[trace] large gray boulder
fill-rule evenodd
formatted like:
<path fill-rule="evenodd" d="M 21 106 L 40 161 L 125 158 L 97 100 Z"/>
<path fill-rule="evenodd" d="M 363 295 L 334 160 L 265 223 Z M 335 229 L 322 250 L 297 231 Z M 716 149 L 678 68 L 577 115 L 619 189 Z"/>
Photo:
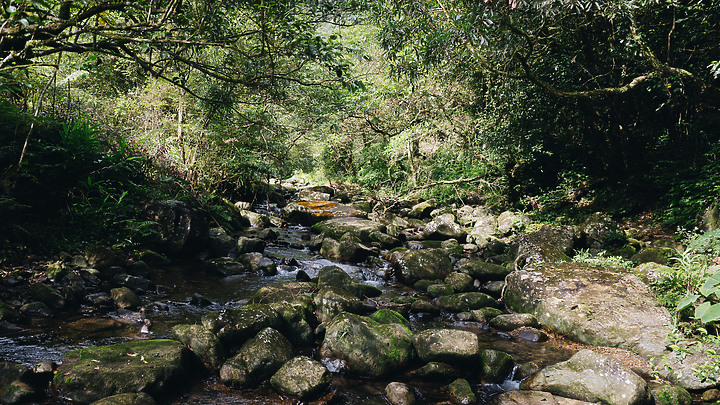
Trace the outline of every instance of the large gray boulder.
<path fill-rule="evenodd" d="M 220 380 L 227 385 L 242 387 L 254 386 L 269 378 L 286 362 L 292 358 L 292 345 L 281 333 L 272 328 L 265 328 L 242 346 L 236 355 L 226 361 L 220 370 Z"/>
<path fill-rule="evenodd" d="M 479 354 L 480 352 L 478 336 L 474 332 L 451 329 L 427 329 L 415 335 L 413 342 L 415 348 L 420 359 L 426 362 L 438 362 L 467 365 L 479 361 Z"/>
<path fill-rule="evenodd" d="M 281 214 L 286 221 L 298 223 L 305 225 L 312 225 L 316 223 L 334 218 L 360 217 L 367 216 L 366 212 L 347 205 L 343 205 L 333 201 L 301 201 L 287 204 L 282 210 Z"/>
<path fill-rule="evenodd" d="M 581 239 L 581 233 L 573 227 L 569 226 L 555 225 L 543 225 L 540 229 L 521 235 L 517 238 L 516 243 L 522 252 L 523 245 L 549 245 L 558 249 L 567 255 L 571 255 Z"/>
<path fill-rule="evenodd" d="M 565 334 L 581 342 L 593 345 L 617 347 L 635 352 L 646 357 L 658 356 L 665 351 L 665 340 L 670 332 L 671 317 L 668 310 L 658 305 L 656 295 L 628 269 L 595 266 L 579 263 L 554 263 L 513 272 L 508 276 L 504 294 L 505 304 L 514 311 L 534 314 L 541 325 Z"/>
<path fill-rule="evenodd" d="M 493 397 L 489 400 L 488 405 L 596 405 L 596 403 L 583 401 L 555 396 L 548 392 L 538 391 L 508 391 Z"/>
<path fill-rule="evenodd" d="M 306 356 L 297 356 L 284 364 L 270 379 L 271 385 L 278 391 L 284 394 L 297 397 L 303 399 L 319 393 L 326 389 L 332 381 L 332 373 L 324 366 L 319 362 Z"/>
<path fill-rule="evenodd" d="M 426 239 L 461 239 L 466 236 L 466 232 L 460 225 L 456 223 L 454 215 L 450 214 L 444 214 L 436 217 L 425 226 L 423 233 Z"/>
<path fill-rule="evenodd" d="M 249 304 L 238 308 L 229 308 L 203 316 L 202 321 L 202 325 L 211 332 L 216 334 L 222 343 L 226 350 L 230 351 L 240 346 L 247 340 L 254 336 L 263 329 L 267 327 L 278 328 L 282 327 L 283 323 L 281 317 L 270 305 L 264 304 Z"/>
<path fill-rule="evenodd" d="M 325 336 L 320 353 L 325 362 L 334 362 L 343 370 L 352 374 L 374 377 L 382 376 L 401 369 L 406 366 L 414 356 L 412 333 L 406 326 L 397 323 L 381 324 L 370 318 L 348 313 L 341 313 L 333 318 L 327 325 Z"/>
<path fill-rule="evenodd" d="M 472 243 L 481 248 L 485 248 L 495 236 L 497 232 L 497 225 L 498 227 L 497 219 L 491 211 L 486 210 L 480 212 L 477 220 L 474 225 L 473 229 L 469 233 L 466 238 L 468 243 Z"/>
<path fill-rule="evenodd" d="M 89 347 L 68 352 L 63 356 L 62 363 L 57 372 L 58 377 L 53 383 L 61 398 L 65 398 L 75 403 L 86 404 L 115 394 L 145 392 L 151 395 L 161 395 L 180 387 L 182 380 L 188 376 L 189 359 L 187 350 L 183 344 L 173 340 L 160 339 L 154 340 L 136 341 L 98 347 Z"/>
<path fill-rule="evenodd" d="M 398 259 L 396 265 L 399 271 L 398 274 L 406 284 L 411 285 L 422 279 L 434 280 L 437 279 L 442 280 L 454 269 L 450 258 L 444 249 L 422 249 L 420 250 L 406 250 Z"/>
<path fill-rule="evenodd" d="M 650 399 L 646 381 L 612 357 L 589 350 L 583 350 L 573 355 L 569 360 L 545 368 L 523 384 L 523 388 L 550 392 L 552 394 L 590 402 L 598 402 L 608 405 L 637 405 L 646 403 Z"/>
<path fill-rule="evenodd" d="M 220 368 L 225 358 L 225 351 L 222 344 L 216 335 L 201 325 L 180 324 L 173 327 L 172 332 L 174 338 L 187 346 L 191 351 L 197 355 L 204 364 L 210 368 L 216 370 Z"/>
<path fill-rule="evenodd" d="M 391 247 L 399 245 L 399 241 L 385 233 L 386 229 L 382 224 L 368 220 L 355 217 L 336 217 L 318 223 L 312 226 L 313 231 L 334 239 L 339 240 L 348 233 L 362 243 L 369 243 L 376 242 L 386 247 Z"/>
<path fill-rule="evenodd" d="M 342 312 L 346 312 L 357 313 L 361 311 L 363 307 L 363 303 L 354 295 L 348 291 L 337 287 L 325 287 L 317 293 L 315 298 L 317 319 L 321 322 L 329 322 L 333 317 Z"/>

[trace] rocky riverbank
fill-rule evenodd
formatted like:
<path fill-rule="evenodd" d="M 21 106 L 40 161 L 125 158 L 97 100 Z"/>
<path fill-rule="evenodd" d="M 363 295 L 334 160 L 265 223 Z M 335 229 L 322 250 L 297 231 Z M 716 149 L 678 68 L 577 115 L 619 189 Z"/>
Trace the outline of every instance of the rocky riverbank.
<path fill-rule="evenodd" d="M 439 207 L 434 201 L 380 201 L 358 195 L 344 187 L 302 187 L 297 183 L 286 183 L 281 190 L 298 198 L 275 211 L 253 210 L 248 203 L 225 204 L 230 227 L 212 227 L 208 216 L 174 200 L 148 204 L 147 217 L 159 225 L 148 250 L 129 257 L 108 247 L 93 247 L 78 255 L 64 255 L 42 268 L 5 270 L 2 280 L 0 314 L 3 329 L 11 330 L 39 317 L 64 316 L 69 310 L 100 315 L 119 310 L 146 332 L 146 339 L 68 351 L 59 365 L 48 361 L 29 366 L 6 362 L 0 363 L 0 400 L 6 403 L 49 402 L 147 404 L 172 398 L 192 381 L 214 374 L 226 386 L 243 390 L 266 385 L 285 398 L 317 403 L 356 403 L 332 384 L 339 374 L 388 381 L 382 397 L 391 404 L 427 403 L 427 396 L 420 387 L 422 381 L 441 382 L 446 403 L 463 404 L 601 403 L 606 404 L 691 404 L 691 393 L 712 396 L 717 383 L 700 378 L 691 370 L 708 359 L 707 355 L 680 356 L 667 350 L 671 316 L 657 301 L 647 283 L 676 251 L 628 238 L 618 224 L 598 213 L 578 226 L 537 225 L 520 212 L 496 213 L 482 206 Z M 250 273 L 272 276 L 280 270 L 294 270 L 296 280 L 259 288 L 250 299 L 204 315 L 197 323 L 176 324 L 167 339 L 149 339 L 151 326 L 144 313 L 163 309 L 162 285 L 156 285 L 149 271 L 179 254 L 202 259 L 199 271 L 219 279 Z M 635 367 L 597 350 L 580 350 L 566 361 L 547 366 L 515 359 L 512 354 L 483 345 L 478 337 L 487 331 L 529 344 L 544 345 L 557 332 L 588 345 L 619 348 L 644 358 L 651 369 Z M 279 232 L 295 222 L 312 227 L 293 244 L 340 263 L 365 262 L 378 277 L 397 287 L 392 293 L 353 279 L 339 266 L 327 265 L 311 277 L 293 258 L 277 258 L 265 250 L 278 239 Z M 596 252 L 609 248 L 640 265 L 634 269 L 572 262 L 569 257 L 580 249 Z M 490 394 L 478 387 L 499 387 Z M 204 296 L 191 297 L 201 304 Z M 649 371 L 663 379 L 651 379 Z"/>

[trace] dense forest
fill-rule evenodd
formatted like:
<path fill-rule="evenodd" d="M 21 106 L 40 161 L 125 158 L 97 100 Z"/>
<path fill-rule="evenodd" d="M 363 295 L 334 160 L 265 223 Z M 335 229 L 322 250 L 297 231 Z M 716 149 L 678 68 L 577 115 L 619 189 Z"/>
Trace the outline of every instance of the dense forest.
<path fill-rule="evenodd" d="M 341 179 L 386 196 L 420 195 L 446 201 L 471 201 L 532 212 L 547 220 L 570 219 L 599 210 L 629 220 L 645 218 L 660 226 L 691 228 L 719 193 L 720 115 L 720 3 L 713 0 L 666 1 L 644 0 L 602 1 L 377 1 L 282 1 L 85 1 L 3 0 L 0 30 L 1 164 L 0 227 L 7 254 L 22 252 L 42 230 L 96 224 L 96 238 L 122 229 L 127 242 L 144 232 L 144 224 L 132 214 L 138 203 L 165 194 L 211 207 L 220 198 L 255 200 L 271 197 L 270 180 L 300 175 L 317 183 Z"/>

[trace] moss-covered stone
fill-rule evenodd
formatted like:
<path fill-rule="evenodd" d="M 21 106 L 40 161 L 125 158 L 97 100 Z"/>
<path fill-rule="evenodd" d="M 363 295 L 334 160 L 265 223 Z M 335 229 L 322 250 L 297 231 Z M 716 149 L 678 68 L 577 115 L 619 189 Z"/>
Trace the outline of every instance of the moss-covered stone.
<path fill-rule="evenodd" d="M 419 280 L 424 279 L 434 280 L 443 279 L 452 271 L 453 266 L 450 258 L 443 249 L 423 249 L 419 250 L 408 250 L 398 260 L 397 265 L 399 268 L 399 275 L 405 283 L 411 285 Z"/>
<path fill-rule="evenodd" d="M 480 356 L 482 367 L 482 375 L 484 380 L 488 383 L 501 383 L 509 376 L 513 369 L 515 364 L 511 355 L 501 351 L 489 349 L 480 350 Z"/>
<path fill-rule="evenodd" d="M 279 314 L 282 320 L 282 325 L 278 330 L 282 332 L 293 344 L 304 345 L 309 345 L 313 343 L 315 338 L 314 329 L 311 324 L 317 323 L 313 311 L 313 302 L 312 297 L 304 295 L 297 297 L 293 302 L 278 302 L 269 305 Z"/>
<path fill-rule="evenodd" d="M 664 247 L 648 247 L 642 249 L 637 253 L 631 257 L 631 261 L 641 264 L 649 262 L 657 263 L 663 265 L 667 265 L 673 257 L 678 257 L 678 253 L 675 249 Z"/>
<path fill-rule="evenodd" d="M 411 331 L 406 327 L 397 323 L 381 324 L 370 318 L 344 312 L 336 316 L 327 326 L 324 340 L 321 349 L 321 356 L 329 361 L 340 361 L 342 369 L 350 373 L 367 376 L 378 377 L 403 368 L 414 356 Z"/>
<path fill-rule="evenodd" d="M 11 306 L 3 301 L 0 300 L 0 320 L 11 321 L 17 319 L 20 313 Z"/>
<path fill-rule="evenodd" d="M 469 292 L 475 289 L 474 285 L 474 281 L 473 277 L 468 274 L 457 272 L 451 272 L 445 279 L 445 283 L 453 287 L 454 290 L 458 292 Z"/>
<path fill-rule="evenodd" d="M 430 362 L 422 367 L 412 372 L 411 375 L 416 378 L 432 381 L 443 382 L 448 382 L 460 377 L 460 370 L 446 363 L 438 362 Z"/>
<path fill-rule="evenodd" d="M 320 322 L 329 322 L 333 317 L 342 312 L 360 313 L 363 306 L 361 301 L 351 293 L 346 290 L 333 287 L 326 287 L 318 292 L 315 298 L 316 309 L 317 317 Z"/>
<path fill-rule="evenodd" d="M 482 281 L 493 280 L 502 280 L 510 271 L 507 267 L 492 263 L 480 260 L 462 259 L 458 261 L 458 272 L 465 274 Z"/>
<path fill-rule="evenodd" d="M 237 308 L 229 308 L 203 316 L 201 324 L 207 329 L 216 334 L 224 346 L 226 350 L 231 351 L 238 347 L 248 339 L 254 336 L 261 330 L 267 327 L 278 328 L 282 328 L 282 320 L 280 316 L 270 305 L 264 304 L 250 304 Z"/>
<path fill-rule="evenodd" d="M 111 290 L 111 295 L 113 300 L 118 307 L 123 309 L 130 308 L 137 308 L 142 304 L 140 299 L 132 290 L 127 287 L 121 287 L 119 288 L 115 288 Z"/>
<path fill-rule="evenodd" d="M 435 297 L 448 296 L 454 294 L 455 292 L 454 288 L 448 284 L 441 283 L 439 284 L 433 284 L 427 287 L 427 292 L 431 297 Z"/>
<path fill-rule="evenodd" d="M 486 294 L 477 292 L 467 292 L 440 297 L 435 300 L 435 304 L 440 308 L 453 312 L 465 312 L 490 306 L 496 306 L 497 304 L 496 300 Z"/>
<path fill-rule="evenodd" d="M 188 375 L 188 352 L 184 345 L 174 340 L 160 339 L 154 340 L 127 342 L 108 346 L 90 347 L 68 352 L 64 356 L 53 383 L 61 396 L 77 403 L 89 403 L 118 393 L 146 392 L 152 395 L 161 395 L 182 386 L 180 382 Z"/>
<path fill-rule="evenodd" d="M 477 403 L 477 398 L 467 380 L 463 379 L 457 379 L 448 385 L 448 389 L 452 402 L 457 405 L 469 405 Z"/>
<path fill-rule="evenodd" d="M 693 399 L 690 393 L 683 388 L 673 385 L 664 385 L 660 386 L 651 387 L 651 395 L 654 400 L 655 405 L 690 405 L 693 403 Z"/>
<path fill-rule="evenodd" d="M 397 323 L 403 325 L 408 328 L 410 328 L 410 324 L 409 320 L 404 317 L 396 311 L 388 309 L 381 309 L 370 315 L 370 318 L 382 324 L 386 324 Z"/>
<path fill-rule="evenodd" d="M 155 405 L 156 401 L 149 395 L 141 392 L 142 393 L 131 393 L 119 394 L 108 397 L 92 403 L 92 405 Z"/>
<path fill-rule="evenodd" d="M 223 346 L 218 337 L 213 333 L 201 325 L 196 325 L 180 324 L 172 328 L 173 337 L 177 340 L 188 346 L 191 351 L 197 355 L 204 364 L 211 368 L 216 370 L 220 368 L 225 358 L 226 354 Z"/>
<path fill-rule="evenodd" d="M 474 332 L 451 329 L 428 329 L 416 334 L 413 340 L 414 346 L 420 359 L 426 362 L 445 362 L 445 363 L 466 365 L 475 363 L 478 359 L 479 350 L 479 341 L 477 336 Z"/>
<path fill-rule="evenodd" d="M 297 397 L 304 399 L 317 394 L 323 391 L 329 386 L 332 381 L 332 373 L 324 366 L 319 362 L 306 356 L 297 356 L 284 364 L 270 379 L 271 385 L 278 391 L 284 394 Z"/>
<path fill-rule="evenodd" d="M 250 303 L 265 304 L 270 304 L 276 302 L 287 302 L 292 301 L 301 296 L 309 296 L 318 290 L 315 283 L 307 282 L 300 282 L 294 281 L 292 282 L 271 284 L 261 287 L 249 300 Z"/>
<path fill-rule="evenodd" d="M 61 309 L 65 304 L 65 299 L 58 291 L 51 287 L 43 283 L 38 282 L 31 285 L 30 290 L 31 296 L 36 300 L 41 302 L 45 304 L 49 307 L 53 309 Z"/>
<path fill-rule="evenodd" d="M 256 385 L 270 377 L 286 362 L 292 357 L 292 345 L 280 332 L 271 328 L 265 328 L 242 346 L 236 355 L 225 362 L 220 370 L 220 378 L 222 382 L 228 385 L 242 387 L 248 387 Z"/>

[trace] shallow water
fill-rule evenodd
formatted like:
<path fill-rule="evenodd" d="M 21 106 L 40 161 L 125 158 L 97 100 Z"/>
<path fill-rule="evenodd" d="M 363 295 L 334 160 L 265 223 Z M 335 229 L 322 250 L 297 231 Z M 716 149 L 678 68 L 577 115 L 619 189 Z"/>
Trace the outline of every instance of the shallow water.
<path fill-rule="evenodd" d="M 294 258 L 298 266 L 279 266 L 279 273 L 273 277 L 250 274 L 221 278 L 204 272 L 200 262 L 186 262 L 163 268 L 151 269 L 149 277 L 158 287 L 158 292 L 141 297 L 146 304 L 144 312 L 114 311 L 109 314 L 96 312 L 89 308 L 48 319 L 36 319 L 21 329 L 10 330 L 0 329 L 0 358 L 28 365 L 48 360 L 59 362 L 66 351 L 86 346 L 110 344 L 128 340 L 169 337 L 171 328 L 179 323 L 195 323 L 206 313 L 241 305 L 259 288 L 268 284 L 294 280 L 298 271 L 303 270 L 313 278 L 322 267 L 333 265 L 341 267 L 357 281 L 378 286 L 387 296 L 413 293 L 410 289 L 401 285 L 384 281 L 380 276 L 389 265 L 384 262 L 360 265 L 337 263 L 315 255 L 305 247 L 307 228 L 297 226 L 279 230 L 281 237 L 267 247 L 265 254 L 280 263 L 283 258 Z M 491 332 L 486 326 L 475 322 L 460 322 L 447 315 L 436 317 L 411 315 L 411 329 L 418 330 L 434 327 L 452 327 L 469 330 L 478 334 L 482 347 L 509 352 L 518 363 L 534 362 L 541 367 L 568 359 L 573 352 L 554 341 L 541 344 L 517 340 L 504 334 Z M 176 398 L 169 400 L 168 404 L 296 404 L 296 400 L 281 397 L 266 384 L 255 389 L 239 390 L 227 388 L 210 375 L 194 383 L 189 391 Z M 401 374 L 385 380 L 366 380 L 338 374 L 324 399 L 335 403 L 362 404 L 385 403 L 382 392 L 386 384 L 392 381 L 411 381 L 407 375 Z M 448 400 L 443 384 L 439 383 L 412 381 L 422 403 L 441 403 Z M 484 385 L 472 372 L 466 377 L 475 388 L 481 405 L 492 394 L 518 388 L 518 382 L 510 380 L 500 385 Z M 151 321 L 150 333 L 142 333 L 141 328 L 145 317 Z M 198 294 L 210 302 L 202 305 L 192 299 Z"/>

